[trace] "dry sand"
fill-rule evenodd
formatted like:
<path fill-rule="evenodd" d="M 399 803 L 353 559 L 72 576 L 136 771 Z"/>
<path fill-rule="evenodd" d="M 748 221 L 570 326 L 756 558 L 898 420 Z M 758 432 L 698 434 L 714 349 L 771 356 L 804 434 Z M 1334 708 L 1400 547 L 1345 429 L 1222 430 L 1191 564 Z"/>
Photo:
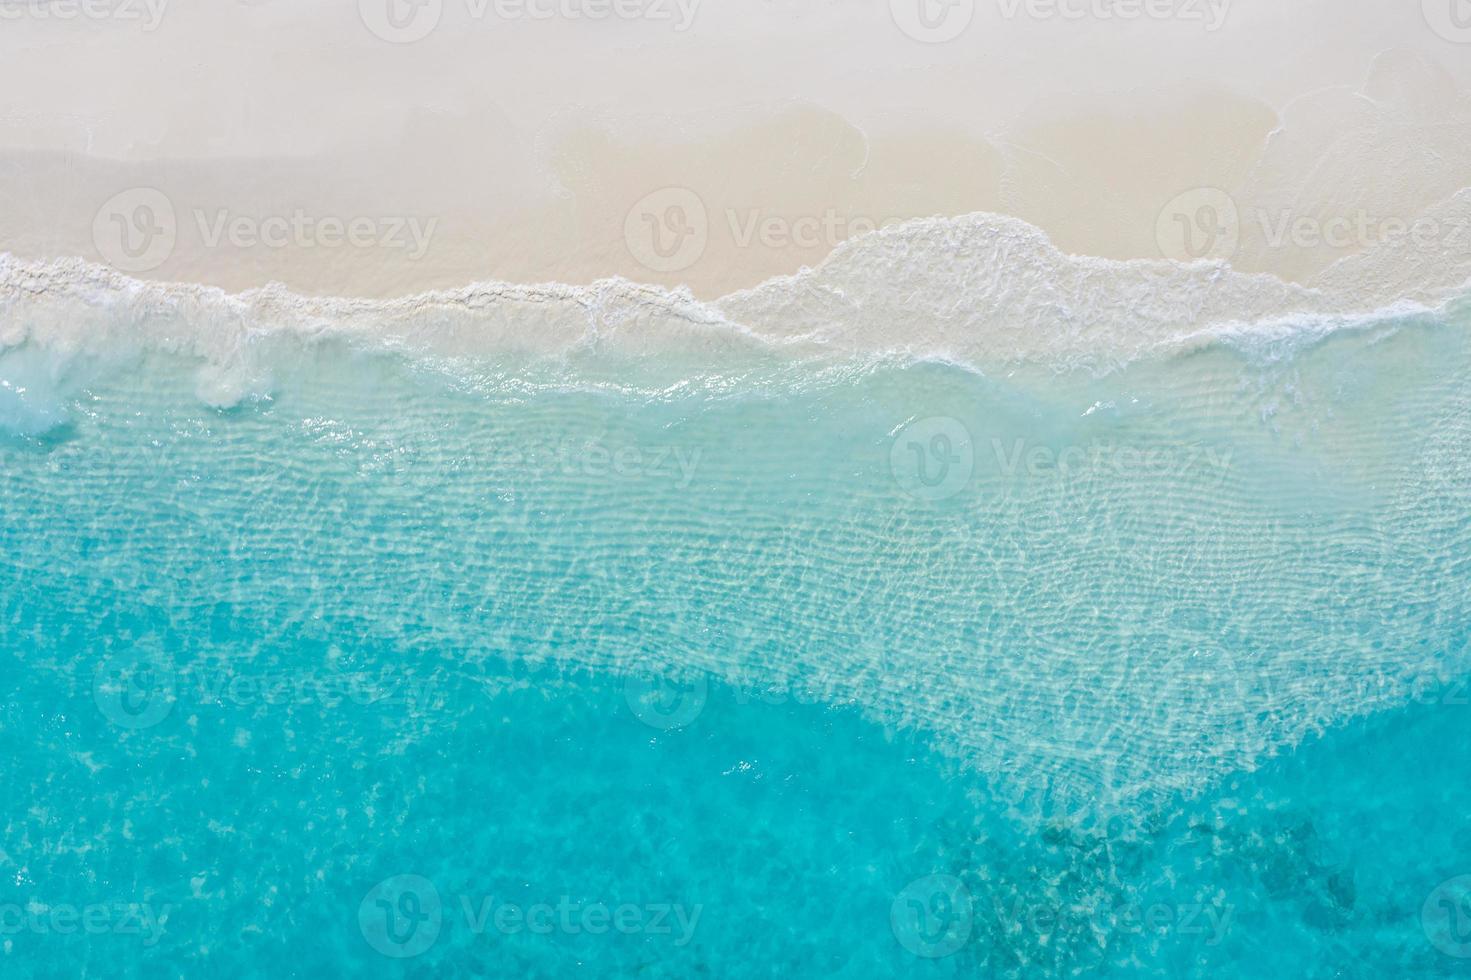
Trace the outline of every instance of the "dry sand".
<path fill-rule="evenodd" d="M 714 297 L 819 263 L 843 239 L 906 218 L 994 211 L 1036 224 L 1065 252 L 1113 258 L 1214 258 L 1304 284 L 1403 233 L 1471 183 L 1471 37 L 1458 34 L 1451 0 L 1391 4 L 1360 0 L 1250 0 L 973 0 L 927 0 L 869 2 L 682 0 L 500 0 L 365 0 L 308 6 L 279 0 L 1 0 L 0 250 L 28 259 L 80 256 L 147 279 L 209 283 L 236 291 L 276 281 L 301 294 L 386 297 L 486 280 L 581 283 L 616 275 Z M 1421 223 L 1418 256 L 1471 255 L 1471 232 Z M 386 20 L 388 2 L 430 20 Z"/>

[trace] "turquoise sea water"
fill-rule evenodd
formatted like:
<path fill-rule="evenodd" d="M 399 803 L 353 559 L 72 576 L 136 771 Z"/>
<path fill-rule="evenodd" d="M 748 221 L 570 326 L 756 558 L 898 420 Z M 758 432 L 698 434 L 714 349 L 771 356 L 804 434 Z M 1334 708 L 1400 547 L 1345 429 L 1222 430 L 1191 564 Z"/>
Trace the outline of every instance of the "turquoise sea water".
<path fill-rule="evenodd" d="M 448 364 L 330 345 L 284 352 L 266 393 L 224 411 L 200 403 L 193 363 L 155 353 L 107 363 L 23 347 L 0 354 L 0 618 L 7 801 L 0 844 L 0 958 L 5 976 L 626 976 L 635 977 L 1452 976 L 1471 972 L 1471 792 L 1462 755 L 1471 711 L 1471 347 L 1462 317 L 1376 324 L 1317 340 L 1215 344 L 1097 376 L 1018 367 L 990 372 L 934 363 L 794 364 L 763 354 L 687 372 L 668 362 L 571 358 L 554 365 Z"/>

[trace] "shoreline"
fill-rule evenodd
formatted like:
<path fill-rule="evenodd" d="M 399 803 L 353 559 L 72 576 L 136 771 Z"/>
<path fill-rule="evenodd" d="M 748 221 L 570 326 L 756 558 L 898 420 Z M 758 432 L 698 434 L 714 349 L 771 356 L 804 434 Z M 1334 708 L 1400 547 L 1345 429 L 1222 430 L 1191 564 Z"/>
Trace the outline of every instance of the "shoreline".
<path fill-rule="evenodd" d="M 975 370 L 1024 365 L 1101 370 L 1230 339 L 1276 341 L 1445 314 L 1471 296 L 1471 269 L 1457 279 L 1437 281 L 1418 268 L 1414 283 L 1394 275 L 1404 256 L 1392 248 L 1337 272 L 1353 289 L 1328 284 L 1304 287 L 1261 273 L 1239 273 L 1221 261 L 1119 260 L 1063 254 L 1036 227 L 1006 216 L 979 214 L 940 219 L 919 219 L 845 242 L 814 268 L 704 301 L 689 292 L 612 276 L 587 285 L 485 281 L 388 298 L 306 295 L 277 282 L 236 292 L 205 284 L 140 279 L 79 258 L 34 262 L 0 252 L 0 302 L 14 312 L 0 332 L 0 352 L 28 347 L 67 355 L 160 351 L 197 357 L 222 387 L 224 404 L 261 384 L 279 347 L 339 340 L 429 357 L 468 358 L 496 355 L 533 362 L 582 354 L 664 358 L 669 364 L 722 363 L 724 356 L 776 351 L 800 360 L 874 356 L 949 363 Z M 964 295 L 941 287 L 959 280 L 973 283 Z M 1471 222 L 1471 194 L 1466 194 L 1460 214 Z M 1380 294 L 1369 288 L 1375 281 L 1393 286 Z"/>

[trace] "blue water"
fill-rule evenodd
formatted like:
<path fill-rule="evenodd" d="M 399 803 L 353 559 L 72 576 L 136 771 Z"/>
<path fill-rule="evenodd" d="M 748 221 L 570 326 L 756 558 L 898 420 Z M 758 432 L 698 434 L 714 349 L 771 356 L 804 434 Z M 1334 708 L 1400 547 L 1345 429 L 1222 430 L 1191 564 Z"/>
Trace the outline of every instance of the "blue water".
<path fill-rule="evenodd" d="M 23 348 L 0 354 L 0 609 L 7 802 L 0 848 L 0 940 L 5 976 L 996 976 L 1452 976 L 1471 972 L 1470 782 L 1461 755 L 1471 711 L 1471 354 L 1461 323 L 1417 321 L 1277 347 L 1218 345 L 1093 378 L 1018 368 L 993 374 L 934 364 L 788 366 L 757 358 L 684 386 L 608 384 L 652 367 L 442 365 L 343 347 L 305 348 L 279 363 L 269 394 L 221 411 L 197 399 L 193 363 L 159 354 L 99 364 Z"/>

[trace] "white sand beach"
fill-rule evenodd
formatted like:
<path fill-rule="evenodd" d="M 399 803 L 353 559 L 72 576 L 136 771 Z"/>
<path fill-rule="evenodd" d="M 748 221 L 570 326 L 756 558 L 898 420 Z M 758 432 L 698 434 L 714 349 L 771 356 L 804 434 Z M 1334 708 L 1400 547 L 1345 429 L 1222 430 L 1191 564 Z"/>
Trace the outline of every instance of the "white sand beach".
<path fill-rule="evenodd" d="M 1471 34 L 1458 29 L 1451 0 L 1391 5 L 1363 0 L 1155 0 L 1110 4 L 1088 0 L 899 0 L 837 5 L 795 0 L 745 6 L 719 0 L 366 0 L 310 6 L 265 0 L 11 0 L 0 36 L 5 109 L 0 114 L 0 249 L 26 261 L 78 256 L 141 278 L 244 290 L 276 282 L 305 295 L 391 297 L 485 281 L 583 284 L 614 275 L 713 298 L 818 264 L 843 240 L 908 219 L 985 212 L 1017 217 L 1041 229 L 1063 253 L 1110 258 L 1219 259 L 1298 284 L 1345 283 L 1344 264 L 1412 239 L 1435 244 L 1437 287 L 1463 282 L 1471 234 L 1456 231 L 1453 196 L 1471 181 Z M 1387 276 L 1357 267 L 1347 288 Z"/>

